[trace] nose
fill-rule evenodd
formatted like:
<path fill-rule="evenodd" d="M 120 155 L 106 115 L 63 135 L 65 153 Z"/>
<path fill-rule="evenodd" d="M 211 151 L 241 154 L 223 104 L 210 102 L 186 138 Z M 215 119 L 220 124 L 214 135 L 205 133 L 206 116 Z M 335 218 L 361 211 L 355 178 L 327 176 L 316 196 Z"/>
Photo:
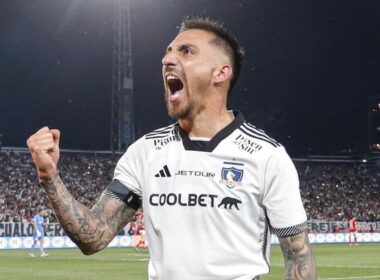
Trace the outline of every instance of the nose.
<path fill-rule="evenodd" d="M 167 67 L 170 66 L 175 66 L 177 63 L 177 57 L 173 51 L 168 51 L 164 56 L 162 59 L 162 62 L 163 66 Z"/>

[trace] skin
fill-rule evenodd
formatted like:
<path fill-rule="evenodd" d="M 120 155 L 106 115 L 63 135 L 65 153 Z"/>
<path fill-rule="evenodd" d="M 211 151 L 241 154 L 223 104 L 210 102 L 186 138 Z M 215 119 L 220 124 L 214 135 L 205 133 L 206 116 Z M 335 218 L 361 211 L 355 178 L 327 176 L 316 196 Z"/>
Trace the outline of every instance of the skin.
<path fill-rule="evenodd" d="M 67 234 L 78 246 L 84 254 L 89 255 L 102 250 L 127 223 L 133 217 L 135 210 L 129 207 L 124 203 L 120 201 L 103 194 L 93 208 L 89 209 L 76 201 L 68 191 L 58 174 L 57 169 L 60 154 L 59 149 L 59 144 L 60 132 L 55 129 L 51 129 L 44 127 L 38 131 L 28 139 L 27 144 L 29 148 L 34 162 L 36 166 L 39 178 L 42 186 L 46 192 L 51 205 L 60 223 Z"/>
<path fill-rule="evenodd" d="M 162 70 L 165 88 L 165 96 L 167 104 L 168 112 L 171 117 L 179 119 L 179 123 L 184 130 L 191 136 L 195 136 L 212 138 L 216 134 L 222 129 L 232 122 L 233 116 L 227 109 L 227 93 L 232 75 L 232 64 L 229 59 L 219 47 L 212 43 L 214 36 L 212 33 L 196 29 L 181 32 L 168 47 L 165 55 L 162 60 L 163 67 Z M 178 76 L 183 83 L 184 87 L 177 99 L 172 100 L 168 89 L 169 87 L 165 77 L 172 74 Z"/>
<path fill-rule="evenodd" d="M 313 280 L 317 279 L 316 266 L 315 260 L 312 252 L 311 245 L 309 241 L 307 232 L 302 232 L 302 233 L 289 237 L 279 238 L 280 245 L 284 256 L 284 279 L 289 280 L 295 280 L 302 279 Z"/>
<path fill-rule="evenodd" d="M 179 120 L 180 126 L 191 136 L 211 138 L 233 121 L 233 114 L 227 110 L 227 95 L 233 73 L 232 63 L 222 49 L 213 43 L 214 36 L 212 33 L 196 29 L 191 29 L 181 33 L 170 43 L 162 60 L 162 69 L 167 107 L 170 116 Z M 59 159 L 59 142 L 60 134 L 59 130 L 44 127 L 31 136 L 27 142 L 42 185 L 46 192 L 56 215 L 68 236 L 72 239 L 85 254 L 92 254 L 104 248 L 113 238 L 133 217 L 135 211 L 122 202 L 103 194 L 92 209 L 88 209 L 76 201 L 67 190 L 57 172 L 57 166 Z M 284 279 L 316 279 L 316 272 L 315 263 L 306 232 L 292 237 L 280 238 L 281 247 L 284 254 L 285 266 L 285 274 Z M 183 84 L 183 88 L 178 95 L 172 96 L 167 78 L 170 74 L 179 78 Z"/>

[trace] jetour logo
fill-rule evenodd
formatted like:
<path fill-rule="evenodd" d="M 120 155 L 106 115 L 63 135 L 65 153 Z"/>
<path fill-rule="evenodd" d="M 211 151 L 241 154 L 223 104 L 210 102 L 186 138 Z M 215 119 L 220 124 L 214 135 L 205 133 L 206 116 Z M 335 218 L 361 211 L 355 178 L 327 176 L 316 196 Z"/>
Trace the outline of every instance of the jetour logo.
<path fill-rule="evenodd" d="M 222 178 L 220 182 L 224 184 L 229 188 L 233 188 L 237 186 L 242 186 L 242 183 L 241 183 L 244 173 L 243 169 L 241 169 L 234 167 L 237 166 L 241 166 L 241 168 L 245 165 L 238 163 L 224 162 L 225 165 L 233 165 L 233 166 L 227 167 L 223 167 L 221 171 L 221 178 Z"/>

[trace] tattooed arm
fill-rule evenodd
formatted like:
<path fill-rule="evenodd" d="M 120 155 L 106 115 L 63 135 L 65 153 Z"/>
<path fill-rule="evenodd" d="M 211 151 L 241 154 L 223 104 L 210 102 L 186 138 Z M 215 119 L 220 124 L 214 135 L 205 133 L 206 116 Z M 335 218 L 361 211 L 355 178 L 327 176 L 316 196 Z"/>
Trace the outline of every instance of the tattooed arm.
<path fill-rule="evenodd" d="M 104 249 L 131 219 L 136 211 L 128 206 L 123 202 L 109 196 L 103 193 L 98 201 L 91 210 L 77 202 L 72 196 L 66 188 L 59 176 L 56 176 L 52 181 L 41 183 L 47 194 L 52 207 L 61 225 L 66 233 L 78 246 L 84 254 L 89 255 Z"/>
<path fill-rule="evenodd" d="M 56 129 L 51 129 L 44 127 L 39 130 L 27 140 L 27 144 L 32 156 L 42 186 L 46 192 L 57 217 L 63 228 L 67 234 L 78 246 L 84 254 L 92 254 L 104 248 L 113 238 L 127 223 L 133 215 L 135 211 L 124 203 L 103 193 L 99 200 L 91 210 L 85 207 L 75 200 L 66 188 L 58 175 L 57 166 L 60 155 L 59 143 L 60 135 L 60 131 Z"/>
<path fill-rule="evenodd" d="M 280 237 L 279 240 L 282 251 L 284 256 L 285 270 L 284 279 L 287 280 L 313 280 L 317 279 L 317 276 L 315 260 L 312 251 L 307 232 L 303 232 L 294 236 L 286 237 Z"/>

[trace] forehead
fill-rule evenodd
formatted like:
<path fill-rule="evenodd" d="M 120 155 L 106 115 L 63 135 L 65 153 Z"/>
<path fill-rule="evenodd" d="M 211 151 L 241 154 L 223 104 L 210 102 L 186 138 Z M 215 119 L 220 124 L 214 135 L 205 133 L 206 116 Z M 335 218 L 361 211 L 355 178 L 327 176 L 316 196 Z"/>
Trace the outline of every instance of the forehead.
<path fill-rule="evenodd" d="M 191 29 L 180 33 L 177 36 L 170 44 L 169 46 L 172 47 L 179 46 L 184 44 L 188 44 L 205 45 L 209 44 L 215 36 L 213 33 L 199 29 Z"/>

